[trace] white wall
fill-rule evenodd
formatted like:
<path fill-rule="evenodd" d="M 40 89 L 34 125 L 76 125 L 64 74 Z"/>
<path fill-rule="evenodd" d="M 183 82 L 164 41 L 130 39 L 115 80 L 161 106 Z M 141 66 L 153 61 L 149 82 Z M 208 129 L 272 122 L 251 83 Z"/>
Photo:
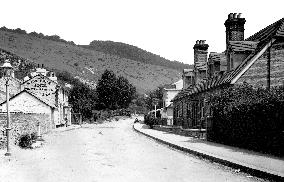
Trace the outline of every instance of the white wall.
<path fill-rule="evenodd" d="M 32 113 L 42 113 L 51 114 L 51 107 L 50 107 L 37 99 L 31 95 L 25 92 L 22 92 L 22 93 L 13 98 L 9 103 L 9 108 L 10 112 L 15 112 Z M 2 112 L 6 112 L 6 103 L 5 103 L 1 106 Z"/>
<path fill-rule="evenodd" d="M 181 79 L 176 82 L 171 85 L 176 85 L 176 89 L 179 90 L 183 88 L 183 80 Z"/>
<path fill-rule="evenodd" d="M 165 89 L 163 96 L 163 100 L 165 104 L 165 107 L 167 107 L 172 103 L 171 100 L 182 90 L 172 89 Z"/>

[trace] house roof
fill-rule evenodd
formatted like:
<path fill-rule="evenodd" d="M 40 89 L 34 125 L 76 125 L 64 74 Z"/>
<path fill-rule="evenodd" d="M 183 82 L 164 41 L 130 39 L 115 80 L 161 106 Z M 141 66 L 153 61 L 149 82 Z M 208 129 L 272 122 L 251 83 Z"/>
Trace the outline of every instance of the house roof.
<path fill-rule="evenodd" d="M 176 96 L 172 101 L 179 100 L 187 96 L 197 93 L 203 92 L 208 90 L 214 88 L 225 85 L 234 84 L 250 67 L 272 44 L 276 39 L 284 40 L 284 18 L 283 18 L 261 30 L 248 38 L 244 41 L 232 41 L 230 42 L 233 48 L 238 50 L 238 49 L 242 50 L 246 49 L 251 51 L 251 54 L 235 69 L 215 76 L 207 81 L 198 84 L 190 88 L 186 89 L 182 91 L 178 94 Z"/>
<path fill-rule="evenodd" d="M 257 48 L 257 44 L 260 42 L 257 41 L 229 41 L 230 46 L 232 50 L 232 51 L 237 52 L 249 51 L 253 51 Z"/>
<path fill-rule="evenodd" d="M 35 95 L 30 92 L 26 90 L 24 90 L 20 92 L 9 99 L 10 100 L 14 99 L 16 97 L 22 93 L 25 92 L 32 96 L 43 103 L 52 108 L 56 108 L 57 107 L 51 104 L 46 102 Z M 5 101 L 0 104 L 1 105 L 2 105 L 7 102 Z"/>

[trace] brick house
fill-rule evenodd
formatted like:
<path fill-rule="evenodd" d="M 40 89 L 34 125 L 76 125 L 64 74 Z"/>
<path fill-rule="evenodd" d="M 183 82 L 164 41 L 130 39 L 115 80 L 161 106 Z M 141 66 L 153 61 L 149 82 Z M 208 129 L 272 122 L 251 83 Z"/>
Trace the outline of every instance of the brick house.
<path fill-rule="evenodd" d="M 207 60 L 207 53 L 208 45 L 203 41 L 197 41 L 194 47 L 194 70 L 192 71 L 193 79 L 173 100 L 174 114 L 174 125 L 181 126 L 182 128 L 196 130 L 206 130 L 210 125 L 210 116 L 212 115 L 209 104 L 206 99 L 210 93 L 216 92 L 221 89 L 238 84 L 249 83 L 255 88 L 262 87 L 270 88 L 272 86 L 276 86 L 283 85 L 284 81 L 284 18 L 277 21 L 244 40 L 244 25 L 246 21 L 240 14 L 230 13 L 225 23 L 226 31 L 226 50 L 221 53 L 211 52 Z"/>

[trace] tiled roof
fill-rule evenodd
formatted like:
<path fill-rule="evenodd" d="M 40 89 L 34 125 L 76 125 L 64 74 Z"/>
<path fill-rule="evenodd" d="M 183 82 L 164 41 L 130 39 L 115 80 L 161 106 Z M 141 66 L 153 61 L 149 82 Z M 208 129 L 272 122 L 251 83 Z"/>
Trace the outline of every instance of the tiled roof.
<path fill-rule="evenodd" d="M 274 23 L 261 30 L 253 35 L 246 39 L 246 41 L 254 41 L 265 42 L 272 38 L 273 37 L 277 36 L 284 37 L 284 18 L 281 19 Z"/>
<path fill-rule="evenodd" d="M 244 41 L 238 42 L 233 42 L 236 44 L 233 44 L 237 49 L 237 45 L 243 45 L 243 47 L 246 47 L 249 43 L 252 47 L 255 46 L 254 51 L 235 69 L 220 75 L 218 75 L 212 78 L 205 82 L 202 82 L 190 88 L 184 90 L 179 93 L 172 101 L 179 100 L 187 96 L 198 93 L 206 91 L 212 88 L 216 88 L 219 86 L 233 84 L 233 82 L 237 76 L 241 74 L 244 70 L 249 68 L 252 63 L 252 61 L 256 60 L 257 56 L 261 53 L 265 51 L 271 44 L 273 40 L 274 39 L 281 37 L 279 38 L 284 38 L 284 17 L 276 22 L 270 25 L 251 36 Z M 256 43 L 251 43 L 254 42 Z"/>
<path fill-rule="evenodd" d="M 229 42 L 230 44 L 231 49 L 235 52 L 250 51 L 254 51 L 257 47 L 258 41 L 231 41 Z"/>

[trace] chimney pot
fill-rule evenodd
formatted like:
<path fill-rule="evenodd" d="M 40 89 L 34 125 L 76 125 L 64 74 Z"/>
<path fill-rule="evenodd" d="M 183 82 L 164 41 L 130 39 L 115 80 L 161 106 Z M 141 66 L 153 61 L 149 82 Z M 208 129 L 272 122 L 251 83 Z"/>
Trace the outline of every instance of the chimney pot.
<path fill-rule="evenodd" d="M 42 64 L 42 68 L 44 68 L 44 64 Z"/>
<path fill-rule="evenodd" d="M 233 13 L 230 13 L 229 15 L 229 19 L 233 19 Z"/>
<path fill-rule="evenodd" d="M 237 18 L 237 13 L 235 13 L 233 14 L 234 18 Z"/>
<path fill-rule="evenodd" d="M 38 68 L 40 68 L 40 64 L 38 64 Z"/>
<path fill-rule="evenodd" d="M 196 44 L 199 44 L 199 40 L 196 40 Z"/>
<path fill-rule="evenodd" d="M 241 14 L 243 13 L 239 13 L 237 17 L 237 18 L 241 18 Z"/>

